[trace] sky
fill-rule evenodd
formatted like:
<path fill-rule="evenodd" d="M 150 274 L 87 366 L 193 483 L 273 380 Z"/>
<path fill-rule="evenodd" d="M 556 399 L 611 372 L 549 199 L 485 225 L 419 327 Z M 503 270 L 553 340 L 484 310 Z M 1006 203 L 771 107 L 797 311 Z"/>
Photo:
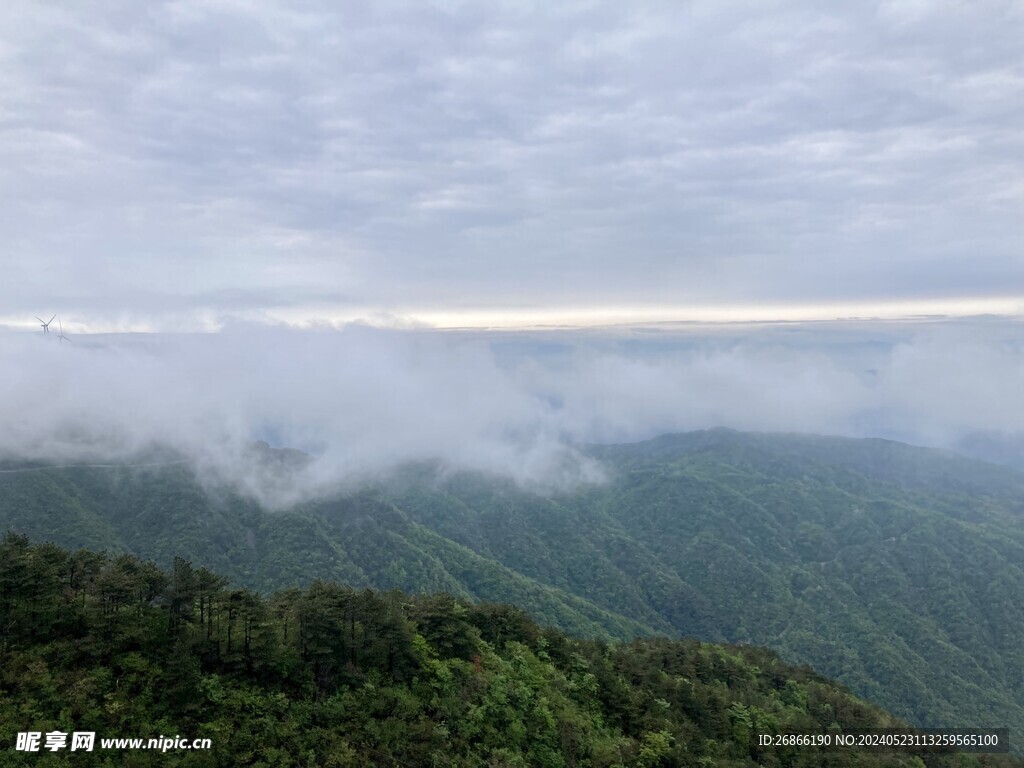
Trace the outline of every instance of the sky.
<path fill-rule="evenodd" d="M 70 332 L 217 330 L 234 321 L 310 327 L 359 320 L 383 326 L 488 327 L 884 316 L 1024 314 L 1024 5 L 1019 2 L 752 2 L 380 3 L 202 1 L 50 3 L 10 0 L 0 10 L 0 325 L 26 329 L 55 311 Z"/>
<path fill-rule="evenodd" d="M 376 3 L 199 1 L 46 3 L 8 0 L 0 12 L 0 457 L 123 460 L 156 443 L 169 445 L 270 500 L 247 466 L 253 439 L 316 455 L 315 486 L 427 457 L 551 486 L 599 477 L 579 446 L 717 426 L 885 437 L 1024 460 L 1024 6 L 1021 2 L 514 2 Z M 55 335 L 38 326 L 56 312 Z"/>

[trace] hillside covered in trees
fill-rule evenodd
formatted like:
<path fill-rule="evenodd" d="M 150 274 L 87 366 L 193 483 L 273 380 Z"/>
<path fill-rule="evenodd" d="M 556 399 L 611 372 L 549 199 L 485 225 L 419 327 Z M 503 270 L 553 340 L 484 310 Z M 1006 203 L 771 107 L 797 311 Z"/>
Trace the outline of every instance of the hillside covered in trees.
<path fill-rule="evenodd" d="M 537 625 L 518 609 L 492 604 L 469 605 L 451 598 L 354 589 L 323 581 L 266 596 L 228 586 L 225 578 L 178 558 L 168 573 L 136 557 L 67 550 L 8 534 L 0 546 L 0 744 L 13 745 L 17 731 L 93 731 L 102 736 L 210 738 L 210 750 L 49 752 L 28 756 L 34 765 L 473 766 L 846 766 L 1020 765 L 1008 756 L 828 750 L 804 746 L 759 746 L 759 733 L 821 733 L 901 725 L 895 719 L 804 668 L 793 668 L 762 648 L 702 644 L 691 640 L 646 639 L 620 645 L 574 638 Z"/>
<path fill-rule="evenodd" d="M 473 474 L 445 474 L 430 466 L 409 467 L 387 481 L 270 512 L 229 489 L 202 485 L 184 463 L 157 467 L 49 467 L 0 473 L 0 527 L 69 547 L 92 547 L 151 558 L 167 568 L 179 554 L 261 594 L 307 584 L 318 578 L 361 587 L 450 593 L 461 600 L 508 603 L 524 609 L 539 621 L 581 637 L 621 639 L 658 635 L 767 646 L 789 663 L 806 664 L 915 725 L 941 726 L 1006 725 L 1024 734 L 1024 509 L 1024 476 L 1009 469 L 888 441 L 710 431 L 661 437 L 645 443 L 587 449 L 606 468 L 608 482 L 555 493 L 538 493 L 499 478 Z"/>

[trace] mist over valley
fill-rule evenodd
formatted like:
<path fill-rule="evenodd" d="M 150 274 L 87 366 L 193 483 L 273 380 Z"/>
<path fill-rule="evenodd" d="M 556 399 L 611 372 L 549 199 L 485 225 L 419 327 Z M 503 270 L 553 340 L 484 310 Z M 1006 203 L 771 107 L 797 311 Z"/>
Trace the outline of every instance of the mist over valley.
<path fill-rule="evenodd" d="M 0 453 L 9 460 L 68 462 L 134 461 L 157 449 L 173 451 L 209 479 L 229 483 L 273 507 L 341 485 L 358 483 L 412 461 L 436 461 L 446 468 L 481 470 L 550 489 L 602 480 L 602 467 L 580 450 L 585 445 L 634 442 L 666 433 L 712 428 L 877 437 L 954 450 L 1000 463 L 1022 466 L 1013 446 L 1024 436 L 1024 356 L 1020 322 L 1009 318 L 929 319 L 912 322 L 857 322 L 668 326 L 508 332 L 405 330 L 356 325 L 307 329 L 238 325 L 210 334 L 77 335 L 73 344 L 58 344 L 40 334 L 0 334 L 9 374 L 0 382 Z M 252 455 L 255 441 L 308 454 L 310 460 L 268 473 Z"/>

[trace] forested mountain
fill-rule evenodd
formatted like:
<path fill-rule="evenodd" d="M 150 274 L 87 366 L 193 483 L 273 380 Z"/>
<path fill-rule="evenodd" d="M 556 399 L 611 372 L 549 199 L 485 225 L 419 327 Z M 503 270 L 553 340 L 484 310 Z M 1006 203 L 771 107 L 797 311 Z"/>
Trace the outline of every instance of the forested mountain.
<path fill-rule="evenodd" d="M 198 484 L 186 466 L 46 469 L 0 473 L 0 526 L 71 547 L 86 546 L 139 554 L 168 566 L 177 554 L 222 573 L 236 584 L 265 592 L 325 578 L 350 585 L 445 593 L 464 599 L 503 602 L 523 607 L 539 620 L 581 636 L 620 638 L 658 634 L 768 646 L 790 662 L 809 664 L 872 701 L 920 725 L 1008 725 L 1019 735 L 1024 728 L 1024 475 L 1002 467 L 887 441 L 711 431 L 661 437 L 645 443 L 588 448 L 607 470 L 609 482 L 555 494 L 537 494 L 499 478 L 470 474 L 438 474 L 430 467 L 411 467 L 385 483 L 271 513 L 233 493 Z"/>
<path fill-rule="evenodd" d="M 1021 766 L 1021 760 L 1007 756 L 831 749 L 802 745 L 761 745 L 760 734 L 834 735 L 856 729 L 906 726 L 805 668 L 790 667 L 765 648 L 703 644 L 692 640 L 644 639 L 616 645 L 573 638 L 535 624 L 521 610 L 492 604 L 467 604 L 445 596 L 414 596 L 353 589 L 322 581 L 266 596 L 227 587 L 225 578 L 178 558 L 167 572 L 134 557 L 65 550 L 8 534 L 0 548 L 0 755 L 39 766 L 397 766 L 595 768 L 707 765 L 726 766 Z M 97 737 L 92 751 L 13 752 L 17 732 L 92 732 Z M 121 750 L 103 744 L 108 737 L 149 738 L 210 739 L 207 749 Z"/>

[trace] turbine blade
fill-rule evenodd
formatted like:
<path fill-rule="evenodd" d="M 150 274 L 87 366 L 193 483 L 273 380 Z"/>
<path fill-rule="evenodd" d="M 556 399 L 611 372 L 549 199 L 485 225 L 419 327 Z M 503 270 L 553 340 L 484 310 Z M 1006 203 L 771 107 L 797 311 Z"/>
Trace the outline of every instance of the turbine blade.
<path fill-rule="evenodd" d="M 50 319 L 47 323 L 47 324 L 51 323 L 53 322 L 51 321 L 57 317 L 56 312 Z"/>
<path fill-rule="evenodd" d="M 36 319 L 40 321 L 40 322 L 45 324 L 45 321 L 44 321 L 40 318 L 37 316 L 35 316 Z"/>

